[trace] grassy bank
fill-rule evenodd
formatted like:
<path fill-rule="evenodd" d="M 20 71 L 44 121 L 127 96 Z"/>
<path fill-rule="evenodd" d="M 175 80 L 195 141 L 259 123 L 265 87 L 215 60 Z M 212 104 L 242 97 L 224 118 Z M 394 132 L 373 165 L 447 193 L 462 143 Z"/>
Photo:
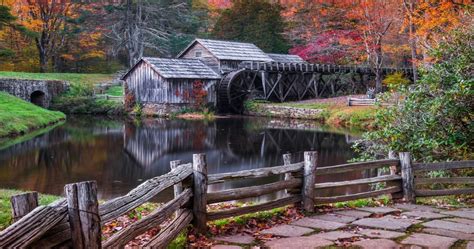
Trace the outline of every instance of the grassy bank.
<path fill-rule="evenodd" d="M 4 92 L 0 92 L 0 137 L 19 135 L 40 128 L 56 123 L 67 118 L 64 114 L 60 112 L 47 110 L 8 94 Z"/>
<path fill-rule="evenodd" d="M 33 80 L 55 80 L 66 81 L 74 85 L 91 85 L 99 83 L 104 82 L 110 81 L 113 77 L 113 76 L 109 74 L 89 74 L 67 73 L 38 73 L 18 72 L 0 71 L 0 78 L 28 79 Z"/>
<path fill-rule="evenodd" d="M 370 130 L 374 129 L 373 122 L 375 118 L 377 107 L 371 106 L 346 106 L 348 104 L 330 100 L 322 103 L 304 101 L 300 102 L 275 103 L 252 101 L 244 104 L 249 112 L 255 115 L 264 116 L 276 116 L 268 111 L 266 107 L 290 107 L 299 109 L 316 110 L 320 111 L 310 117 L 302 117 L 300 118 L 314 120 L 335 127 L 341 127 L 362 130 Z"/>

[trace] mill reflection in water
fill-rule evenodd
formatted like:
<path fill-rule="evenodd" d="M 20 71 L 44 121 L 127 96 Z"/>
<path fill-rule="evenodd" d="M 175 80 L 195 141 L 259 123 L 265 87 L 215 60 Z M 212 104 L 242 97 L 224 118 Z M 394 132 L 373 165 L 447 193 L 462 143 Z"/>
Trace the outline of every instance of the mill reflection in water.
<path fill-rule="evenodd" d="M 354 155 L 349 142 L 355 138 L 351 135 L 339 132 L 327 131 L 316 126 L 312 122 L 275 120 L 260 118 L 220 118 L 213 121 L 197 121 L 153 119 L 138 122 L 98 118 L 70 117 L 66 124 L 26 141 L 4 148 L 0 150 L 0 187 L 30 190 L 53 194 L 62 194 L 63 186 L 68 183 L 89 180 L 97 180 L 99 187 L 99 198 L 108 199 L 124 194 L 145 180 L 166 173 L 170 170 L 169 162 L 173 160 L 192 161 L 192 153 L 206 153 L 209 166 L 208 170 L 210 174 L 281 165 L 283 153 L 294 153 L 296 161 L 302 161 L 304 151 L 315 150 L 320 152 L 319 165 L 324 166 L 344 163 Z M 369 176 L 372 172 L 356 172 L 352 174 L 338 175 L 317 179 L 318 182 L 330 180 L 347 180 L 355 178 L 363 174 Z M 210 186 L 211 191 L 249 185 L 247 181 L 234 181 Z M 171 190 L 159 198 L 170 198 Z M 263 183 L 276 179 L 251 180 Z M 337 192 L 345 193 L 352 190 L 341 189 Z M 277 193 L 267 198 L 274 198 Z"/>

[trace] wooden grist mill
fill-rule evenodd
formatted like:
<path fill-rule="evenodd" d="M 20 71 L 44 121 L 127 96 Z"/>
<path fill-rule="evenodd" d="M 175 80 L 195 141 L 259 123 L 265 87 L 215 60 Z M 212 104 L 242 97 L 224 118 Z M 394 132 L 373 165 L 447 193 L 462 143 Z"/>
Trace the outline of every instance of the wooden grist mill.
<path fill-rule="evenodd" d="M 136 102 L 141 104 L 147 109 L 154 109 L 158 114 L 165 109 L 177 110 L 192 104 L 192 98 L 187 97 L 193 90 L 194 82 L 200 82 L 207 94 L 206 104 L 211 105 L 223 113 L 243 113 L 245 101 L 258 99 L 269 101 L 280 102 L 342 95 L 346 94 L 365 93 L 374 81 L 375 75 L 369 67 L 359 66 L 347 66 L 312 64 L 308 63 L 296 55 L 266 53 L 253 44 L 248 43 L 202 39 L 196 39 L 187 46 L 175 59 L 155 58 L 142 58 L 122 79 L 126 81 L 126 88 L 134 97 Z M 386 75 L 398 71 L 403 72 L 406 76 L 411 77 L 411 69 L 382 68 L 382 74 Z"/>

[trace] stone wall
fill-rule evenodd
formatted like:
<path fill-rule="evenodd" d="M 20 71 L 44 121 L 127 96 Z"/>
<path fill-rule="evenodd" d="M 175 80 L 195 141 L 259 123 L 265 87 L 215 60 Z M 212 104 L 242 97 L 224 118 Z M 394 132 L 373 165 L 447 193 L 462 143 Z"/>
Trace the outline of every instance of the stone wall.
<path fill-rule="evenodd" d="M 253 116 L 279 117 L 280 118 L 302 119 L 317 120 L 323 119 L 322 115 L 324 110 L 320 109 L 307 109 L 284 106 L 267 104 L 258 104 L 251 110 L 246 110 L 245 114 Z"/>
<path fill-rule="evenodd" d="M 0 79 L 0 91 L 3 91 L 27 101 L 34 102 L 34 103 L 43 107 L 48 108 L 50 105 L 52 98 L 68 90 L 68 84 L 62 81 L 48 80 L 35 80 L 13 79 Z"/>
<path fill-rule="evenodd" d="M 144 103 L 142 111 L 143 115 L 148 116 L 154 116 L 167 117 L 182 110 L 182 108 L 186 107 L 188 105 L 184 104 L 166 104 L 148 103 Z"/>

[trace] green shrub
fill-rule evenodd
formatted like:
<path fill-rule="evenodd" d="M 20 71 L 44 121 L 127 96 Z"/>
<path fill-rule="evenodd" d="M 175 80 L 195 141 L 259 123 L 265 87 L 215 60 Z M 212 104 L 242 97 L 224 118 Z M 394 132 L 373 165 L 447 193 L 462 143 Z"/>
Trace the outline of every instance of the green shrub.
<path fill-rule="evenodd" d="M 380 129 L 367 133 L 365 137 L 367 141 L 372 141 L 366 149 L 364 157 L 375 157 L 377 153 L 386 155 L 389 150 L 400 152 L 411 152 L 416 161 L 431 161 L 464 160 L 474 158 L 474 126 L 473 122 L 474 116 L 474 88 L 473 68 L 474 56 L 474 29 L 468 29 L 463 32 L 454 33 L 449 41 L 441 45 L 431 53 L 437 59 L 434 64 L 421 73 L 421 77 L 414 87 L 401 87 L 400 92 L 404 99 L 400 105 L 380 109 L 376 116 L 376 124 Z"/>
<path fill-rule="evenodd" d="M 116 115 L 120 115 L 124 113 L 124 109 L 122 103 L 110 100 L 102 99 L 96 99 L 89 96 L 80 96 L 64 95 L 54 99 L 51 107 L 54 109 L 59 110 L 66 113 L 79 114 L 99 114 Z"/>
<path fill-rule="evenodd" d="M 406 79 L 403 74 L 404 73 L 399 72 L 395 72 L 395 73 L 389 75 L 383 80 L 383 84 L 389 88 L 390 90 L 397 91 L 403 87 L 405 87 L 409 85 L 411 83 L 410 80 Z"/>

